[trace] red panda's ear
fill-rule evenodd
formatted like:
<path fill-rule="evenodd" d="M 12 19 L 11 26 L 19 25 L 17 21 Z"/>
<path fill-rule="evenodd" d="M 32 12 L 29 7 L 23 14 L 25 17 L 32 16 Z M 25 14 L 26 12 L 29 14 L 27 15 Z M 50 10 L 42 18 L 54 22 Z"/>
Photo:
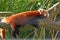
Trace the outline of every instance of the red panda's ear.
<path fill-rule="evenodd" d="M 44 10 L 45 9 L 39 8 L 38 11 L 41 15 L 42 13 Z"/>

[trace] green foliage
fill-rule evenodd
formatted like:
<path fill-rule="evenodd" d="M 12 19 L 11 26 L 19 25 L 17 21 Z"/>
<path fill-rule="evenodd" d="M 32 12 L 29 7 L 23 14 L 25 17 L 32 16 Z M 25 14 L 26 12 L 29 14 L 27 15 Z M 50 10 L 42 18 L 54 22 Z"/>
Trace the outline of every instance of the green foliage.
<path fill-rule="evenodd" d="M 39 8 L 43 8 L 47 9 L 57 2 L 57 0 L 0 0 L 0 11 L 10 11 L 16 13 L 29 10 L 35 10 Z"/>

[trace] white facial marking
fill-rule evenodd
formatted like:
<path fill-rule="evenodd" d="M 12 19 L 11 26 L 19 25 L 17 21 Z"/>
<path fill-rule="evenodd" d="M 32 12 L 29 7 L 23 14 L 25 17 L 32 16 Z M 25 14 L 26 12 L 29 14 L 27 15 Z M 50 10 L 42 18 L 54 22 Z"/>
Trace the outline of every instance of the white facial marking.
<path fill-rule="evenodd" d="M 44 14 L 44 16 L 47 16 L 47 14 Z"/>
<path fill-rule="evenodd" d="M 49 14 L 46 16 L 49 17 Z"/>
<path fill-rule="evenodd" d="M 5 18 L 1 20 L 1 23 L 6 23 L 6 22 Z"/>
<path fill-rule="evenodd" d="M 41 12 L 40 10 L 40 14 L 43 14 Z"/>
<path fill-rule="evenodd" d="M 44 14 L 45 18 L 46 16 L 49 17 L 49 14 Z"/>
<path fill-rule="evenodd" d="M 38 9 L 38 11 L 41 15 L 42 14 L 41 11 L 42 13 L 44 9 L 40 9 L 42 8 Z"/>

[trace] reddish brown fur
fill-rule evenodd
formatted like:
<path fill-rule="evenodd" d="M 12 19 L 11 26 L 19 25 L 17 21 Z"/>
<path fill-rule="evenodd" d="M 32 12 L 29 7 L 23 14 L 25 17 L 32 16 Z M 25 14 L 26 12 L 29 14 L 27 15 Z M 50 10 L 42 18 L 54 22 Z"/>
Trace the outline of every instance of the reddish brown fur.
<path fill-rule="evenodd" d="M 22 12 L 11 16 L 6 18 L 7 22 L 7 23 L 11 24 L 9 23 L 22 23 L 20 25 L 27 22 L 29 20 L 36 16 L 40 16 L 44 16 L 44 12 L 45 12 L 45 14 L 48 12 L 44 11 L 43 11 L 41 15 L 40 14 L 37 10 L 36 11 L 32 11 Z"/>
<path fill-rule="evenodd" d="M 5 40 L 6 36 L 6 29 L 4 28 L 0 28 L 0 35 L 2 39 L 3 40 Z"/>

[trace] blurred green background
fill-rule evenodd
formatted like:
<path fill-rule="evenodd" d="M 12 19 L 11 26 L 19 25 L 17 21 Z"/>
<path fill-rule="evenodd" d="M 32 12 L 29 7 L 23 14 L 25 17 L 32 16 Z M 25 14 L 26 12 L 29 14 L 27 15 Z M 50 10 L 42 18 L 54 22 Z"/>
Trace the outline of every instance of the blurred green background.
<path fill-rule="evenodd" d="M 0 0 L 0 12 L 13 12 L 14 14 L 17 13 L 25 11 L 34 10 L 38 10 L 36 9 L 42 8 L 47 9 L 54 5 L 54 4 L 58 2 L 57 0 Z M 27 27 L 23 28 L 20 28 L 20 36 L 21 38 L 25 38 L 28 34 L 32 32 L 32 30 L 33 30 L 35 29 L 31 26 L 28 28 Z M 7 30 L 8 30 L 6 36 L 7 34 L 6 38 L 12 38 L 11 29 L 10 31 L 10 26 L 6 26 Z M 47 38 L 49 34 L 48 33 L 49 29 L 45 29 L 47 30 L 46 33 L 47 34 L 46 36 Z M 34 33 L 28 37 L 29 38 L 33 38 L 33 35 Z M 39 32 L 40 30 L 37 31 L 37 32 L 39 36 Z M 0 27 L 2 27 L 1 25 Z M 26 30 L 25 28 L 26 28 L 27 28 Z"/>
<path fill-rule="evenodd" d="M 0 11 L 8 11 L 9 12 L 10 11 L 16 13 L 29 10 L 35 10 L 39 8 L 43 8 L 47 9 L 57 2 L 57 0 L 0 0 Z"/>

